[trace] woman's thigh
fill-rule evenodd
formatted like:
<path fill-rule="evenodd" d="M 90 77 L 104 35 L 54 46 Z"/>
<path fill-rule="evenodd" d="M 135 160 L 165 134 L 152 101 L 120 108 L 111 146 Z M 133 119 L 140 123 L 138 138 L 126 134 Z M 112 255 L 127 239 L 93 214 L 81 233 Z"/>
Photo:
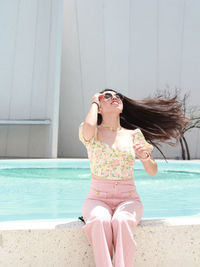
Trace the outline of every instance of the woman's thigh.
<path fill-rule="evenodd" d="M 85 221 L 86 223 L 88 219 L 94 218 L 98 218 L 102 219 L 111 220 L 112 214 L 113 213 L 111 207 L 104 202 L 100 200 L 92 199 L 90 199 L 86 198 L 82 205 L 82 214 Z"/>
<path fill-rule="evenodd" d="M 138 224 L 142 217 L 143 213 L 143 205 L 141 201 L 135 200 L 126 200 L 124 201 L 118 205 L 114 211 L 113 218 L 114 219 L 116 218 L 120 220 L 127 219 L 127 220 L 130 219 L 134 221 L 136 225 Z"/>

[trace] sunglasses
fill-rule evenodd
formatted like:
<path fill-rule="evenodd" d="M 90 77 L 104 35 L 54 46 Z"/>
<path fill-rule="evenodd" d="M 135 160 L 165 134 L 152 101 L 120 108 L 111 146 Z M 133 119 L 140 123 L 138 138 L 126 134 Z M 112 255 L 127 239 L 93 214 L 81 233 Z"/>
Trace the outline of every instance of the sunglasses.
<path fill-rule="evenodd" d="M 106 99 L 111 99 L 109 98 L 113 99 L 114 95 L 110 93 L 106 93 L 102 96 Z M 118 93 L 115 94 L 116 98 L 120 99 L 122 102 L 123 98 L 122 94 Z"/>

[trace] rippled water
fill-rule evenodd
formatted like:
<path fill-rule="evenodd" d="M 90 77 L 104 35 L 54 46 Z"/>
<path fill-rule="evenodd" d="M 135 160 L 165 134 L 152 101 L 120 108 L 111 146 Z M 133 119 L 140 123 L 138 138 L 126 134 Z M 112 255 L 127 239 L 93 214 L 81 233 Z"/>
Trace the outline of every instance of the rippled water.
<path fill-rule="evenodd" d="M 13 163 L 6 161 L 0 163 L 0 221 L 23 220 L 76 218 L 81 215 L 81 205 L 85 198 L 89 190 L 91 176 L 88 161 L 70 161 L 70 165 L 67 161 L 60 163 L 55 161 L 42 163 L 37 161 L 27 163 L 18 160 Z M 184 216 L 200 216 L 200 169 L 198 163 L 186 162 L 175 161 L 167 163 L 161 161 L 157 161 L 158 167 L 158 171 L 157 175 L 153 177 L 148 175 L 144 170 L 143 166 L 138 162 L 135 163 L 134 176 L 135 185 L 138 192 L 143 203 L 144 209 L 143 218 L 152 218 Z"/>

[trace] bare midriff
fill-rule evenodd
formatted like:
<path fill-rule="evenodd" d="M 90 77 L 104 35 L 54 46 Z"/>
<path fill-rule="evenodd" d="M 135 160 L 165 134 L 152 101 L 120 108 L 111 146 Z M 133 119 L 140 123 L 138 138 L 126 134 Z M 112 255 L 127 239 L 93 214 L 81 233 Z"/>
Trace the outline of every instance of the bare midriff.
<path fill-rule="evenodd" d="M 98 176 L 92 173 L 91 176 L 93 179 L 94 179 L 104 180 L 102 179 L 107 180 L 110 179 L 108 177 Z M 125 177 L 121 180 L 131 180 L 134 178 L 127 178 Z M 114 179 L 113 178 L 110 180 L 116 180 Z M 118 180 L 120 179 L 115 179 Z"/>

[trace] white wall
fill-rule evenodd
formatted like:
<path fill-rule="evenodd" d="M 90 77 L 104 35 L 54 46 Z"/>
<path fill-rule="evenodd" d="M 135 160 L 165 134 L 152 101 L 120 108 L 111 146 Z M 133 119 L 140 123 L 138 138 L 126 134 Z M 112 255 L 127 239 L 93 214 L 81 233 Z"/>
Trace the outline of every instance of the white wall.
<path fill-rule="evenodd" d="M 57 157 L 57 142 L 58 122 L 59 100 L 60 59 L 61 57 L 61 40 L 62 36 L 61 32 L 62 20 L 62 0 L 2 0 L 0 3 L 0 120 L 21 120 L 48 119 L 52 121 L 50 125 L 0 125 L 0 157 Z"/>
<path fill-rule="evenodd" d="M 83 121 L 89 110 L 92 96 L 105 88 L 114 88 L 126 95 L 135 99 L 145 98 L 157 89 L 163 89 L 167 86 L 173 89 L 177 87 L 182 89 L 182 95 L 186 92 L 191 91 L 190 104 L 199 104 L 200 64 L 200 18 L 199 14 L 200 4 L 199 0 L 170 0 L 166 1 L 148 0 L 83 0 L 64 0 L 63 40 L 62 61 L 59 134 L 59 157 L 87 157 L 85 148 L 78 139 L 78 124 Z M 199 131 L 195 130 L 185 135 L 190 146 L 191 158 L 200 158 Z M 180 148 L 163 145 L 163 152 L 170 158 L 181 157 Z M 159 152 L 153 151 L 154 157 L 162 158 Z"/>

